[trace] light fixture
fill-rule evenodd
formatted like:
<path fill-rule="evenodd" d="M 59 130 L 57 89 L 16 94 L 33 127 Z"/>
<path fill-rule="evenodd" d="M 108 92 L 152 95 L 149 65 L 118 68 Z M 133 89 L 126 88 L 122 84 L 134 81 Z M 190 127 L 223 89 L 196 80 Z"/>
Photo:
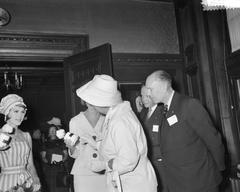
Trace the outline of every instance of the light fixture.
<path fill-rule="evenodd" d="M 2 8 L 0 8 L 0 26 L 4 26 L 8 24 L 10 21 L 10 15 L 8 11 Z"/>
<path fill-rule="evenodd" d="M 205 11 L 212 11 L 216 10 L 231 9 L 240 8 L 240 1 L 238 0 L 202 0 L 201 4 L 202 4 L 204 12 Z"/>
<path fill-rule="evenodd" d="M 12 70 L 11 68 L 7 67 L 3 72 L 3 80 L 2 87 L 6 89 L 6 91 L 8 91 L 13 90 L 11 91 L 17 90 L 21 90 L 23 86 L 23 78 L 22 74 L 20 74 L 17 72 Z"/>

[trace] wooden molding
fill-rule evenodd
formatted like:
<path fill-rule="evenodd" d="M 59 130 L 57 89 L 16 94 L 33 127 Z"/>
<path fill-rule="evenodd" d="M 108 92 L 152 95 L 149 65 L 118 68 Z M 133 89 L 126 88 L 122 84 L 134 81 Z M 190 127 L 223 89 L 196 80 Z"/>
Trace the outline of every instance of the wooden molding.
<path fill-rule="evenodd" d="M 171 74 L 178 82 L 177 86 L 180 91 L 184 93 L 185 92 L 185 88 L 183 75 L 184 67 L 184 59 L 182 55 L 178 54 L 134 54 L 128 53 L 130 54 L 120 53 L 113 53 L 113 60 L 114 76 L 120 84 L 134 85 L 138 85 L 145 81 L 146 77 L 154 71 L 159 70 L 164 70 Z"/>
<path fill-rule="evenodd" d="M 4 33 L 0 33 L 0 60 L 13 61 L 50 61 L 59 62 L 63 61 L 63 59 L 67 57 L 85 50 L 88 48 L 88 35 L 68 35 L 50 34 L 42 33 L 34 34 L 36 33 L 30 34 L 20 34 Z"/>
<path fill-rule="evenodd" d="M 113 53 L 113 63 L 126 62 L 129 64 L 130 63 L 135 63 L 134 65 L 139 62 L 140 63 L 144 63 L 148 62 L 152 63 L 161 62 L 183 62 L 183 58 L 182 55 L 178 54 L 142 54 L 120 53 Z"/>

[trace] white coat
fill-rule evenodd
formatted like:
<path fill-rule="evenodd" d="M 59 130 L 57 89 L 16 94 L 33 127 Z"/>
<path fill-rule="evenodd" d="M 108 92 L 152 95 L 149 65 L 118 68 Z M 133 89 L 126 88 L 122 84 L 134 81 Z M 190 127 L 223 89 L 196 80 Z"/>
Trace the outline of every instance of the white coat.
<path fill-rule="evenodd" d="M 153 168 L 147 156 L 147 147 L 146 138 L 142 127 L 140 123 L 131 108 L 129 102 L 125 101 L 111 108 L 110 108 L 106 116 L 104 124 L 105 130 L 106 131 L 99 149 L 100 154 L 102 155 L 105 161 L 113 160 L 113 171 L 117 171 L 119 174 L 123 192 L 157 192 L 157 182 L 155 173 Z M 107 183 L 110 185 L 112 183 Z"/>
<path fill-rule="evenodd" d="M 86 192 L 96 192 L 94 191 L 102 192 L 106 192 L 107 189 L 106 184 L 106 178 L 104 174 L 101 175 L 97 173 L 92 172 L 90 168 L 90 163 L 93 157 L 93 153 L 97 152 L 93 148 L 87 144 L 81 144 L 80 142 L 76 148 L 73 154 L 69 153 L 71 157 L 75 158 L 75 159 L 71 172 L 72 175 L 74 175 L 74 191 L 77 192 L 83 191 Z M 104 116 L 100 116 L 100 118 L 97 123 L 95 127 L 93 128 L 86 118 L 83 112 L 81 112 L 81 113 L 71 119 L 69 125 L 69 131 L 77 135 L 81 138 L 82 137 L 87 137 L 92 138 L 90 137 L 95 136 L 98 138 L 102 137 L 103 127 L 102 127 L 104 120 Z"/>

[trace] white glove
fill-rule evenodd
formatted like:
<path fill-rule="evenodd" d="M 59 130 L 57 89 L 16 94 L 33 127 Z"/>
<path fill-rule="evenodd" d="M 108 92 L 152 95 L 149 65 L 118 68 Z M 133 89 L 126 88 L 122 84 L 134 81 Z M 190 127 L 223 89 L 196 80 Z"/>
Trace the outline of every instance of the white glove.
<path fill-rule="evenodd" d="M 64 141 L 67 145 L 72 146 L 73 146 L 79 142 L 79 136 L 72 134 L 74 133 L 67 132 L 64 137 Z"/>
<path fill-rule="evenodd" d="M 6 146 L 9 145 L 10 141 L 11 141 L 11 137 L 8 135 L 4 133 L 0 133 L 0 147 L 2 150 L 5 149 Z"/>
<path fill-rule="evenodd" d="M 100 172 L 106 169 L 107 167 L 107 163 L 105 161 L 97 160 L 92 160 L 90 164 L 90 169 L 94 172 Z"/>
<path fill-rule="evenodd" d="M 7 123 L 2 127 L 2 131 L 6 133 L 12 134 L 14 132 L 14 128 L 8 124 Z"/>

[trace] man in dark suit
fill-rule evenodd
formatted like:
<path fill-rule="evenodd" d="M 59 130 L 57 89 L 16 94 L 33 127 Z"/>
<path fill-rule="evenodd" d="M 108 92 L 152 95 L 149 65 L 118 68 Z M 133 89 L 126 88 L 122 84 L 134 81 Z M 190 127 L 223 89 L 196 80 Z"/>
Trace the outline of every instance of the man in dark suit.
<path fill-rule="evenodd" d="M 139 118 L 143 126 L 145 134 L 147 139 L 148 149 L 148 156 L 155 170 L 156 176 L 157 174 L 158 184 L 158 191 L 161 192 L 165 192 L 162 179 L 163 178 L 161 174 L 162 173 L 161 168 L 162 164 L 161 163 L 162 157 L 161 159 L 160 146 L 159 130 L 161 126 L 161 114 L 163 109 L 163 105 L 161 104 L 154 103 L 152 99 L 149 97 L 148 93 L 148 89 L 143 85 L 141 88 L 141 101 L 139 99 L 138 102 L 143 102 L 142 103 L 143 107 L 141 109 L 139 116 Z M 135 103 L 138 105 L 140 104 Z"/>
<path fill-rule="evenodd" d="M 159 131 L 160 143 L 160 150 L 162 158 L 161 162 L 163 167 L 165 187 L 166 185 L 169 192 L 218 192 L 218 186 L 222 180 L 221 171 L 225 169 L 224 160 L 224 147 L 222 143 L 220 134 L 215 128 L 207 112 L 199 101 L 193 98 L 187 96 L 181 95 L 173 90 L 172 85 L 172 80 L 170 75 L 164 71 L 156 71 L 147 77 L 146 82 L 146 86 L 149 91 L 149 95 L 155 103 L 164 103 L 166 110 L 162 115 L 163 119 L 162 125 Z"/>

